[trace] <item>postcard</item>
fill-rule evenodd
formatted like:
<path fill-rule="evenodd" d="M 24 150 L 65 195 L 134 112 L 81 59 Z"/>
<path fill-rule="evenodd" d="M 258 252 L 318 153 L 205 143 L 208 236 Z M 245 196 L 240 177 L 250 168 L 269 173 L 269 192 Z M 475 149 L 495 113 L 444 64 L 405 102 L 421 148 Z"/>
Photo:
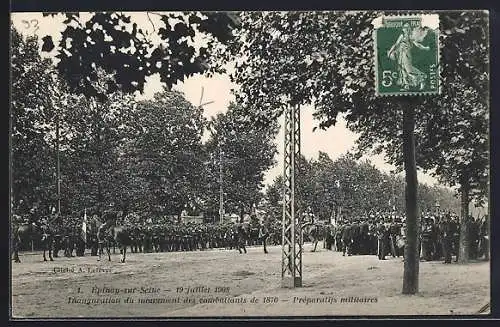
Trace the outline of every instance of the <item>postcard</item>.
<path fill-rule="evenodd" d="M 455 11 L 343 11 L 204 12 L 206 11 L 12 12 L 10 31 L 10 157 L 11 319 L 166 318 L 343 317 L 488 315 L 490 311 L 489 90 L 490 77 L 489 12 L 485 10 Z"/>

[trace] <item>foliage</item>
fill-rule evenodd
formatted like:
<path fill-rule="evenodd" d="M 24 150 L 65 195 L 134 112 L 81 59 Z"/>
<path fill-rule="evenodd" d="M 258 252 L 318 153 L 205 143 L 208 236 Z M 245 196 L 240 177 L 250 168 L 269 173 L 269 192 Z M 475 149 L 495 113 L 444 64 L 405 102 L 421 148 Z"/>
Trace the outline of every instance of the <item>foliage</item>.
<path fill-rule="evenodd" d="M 107 205 L 123 205 L 123 193 L 121 189 L 127 184 L 128 176 L 123 176 L 127 171 L 120 159 L 122 147 L 127 136 L 126 130 L 133 107 L 133 102 L 130 96 L 117 93 L 111 96 L 103 103 L 80 96 L 72 96 L 72 101 L 68 103 L 67 111 L 72 110 L 64 118 L 68 126 L 64 136 L 67 144 L 65 148 L 61 149 L 62 194 L 65 210 L 81 210 L 87 207 L 96 207 L 103 211 Z"/>
<path fill-rule="evenodd" d="M 404 193 L 404 180 L 397 175 L 384 173 L 379 170 L 368 161 L 358 161 L 354 159 L 353 155 L 348 153 L 333 161 L 326 153 L 320 152 L 318 158 L 309 160 L 302 158 L 302 165 L 307 167 L 303 175 L 299 176 L 297 188 L 301 198 L 302 208 L 310 207 L 315 215 L 322 220 L 340 216 L 352 218 L 359 218 L 377 212 L 390 212 L 394 210 L 399 213 L 404 212 L 405 204 Z M 437 202 L 440 206 L 440 210 L 456 212 L 460 212 L 460 204 L 449 189 L 419 183 L 418 190 L 418 200 L 421 211 L 435 213 Z M 282 192 L 282 176 L 278 176 L 266 191 L 267 210 L 273 217 L 280 219 L 282 212 L 281 196 Z"/>
<path fill-rule="evenodd" d="M 206 175 L 212 179 L 207 181 L 208 186 L 206 204 L 212 207 L 212 212 L 218 212 L 215 207 L 219 200 L 219 168 L 222 161 L 222 167 L 225 211 L 237 213 L 241 216 L 245 213 L 250 213 L 252 206 L 257 205 L 262 197 L 260 191 L 263 187 L 264 172 L 270 168 L 276 163 L 274 158 L 277 151 L 274 139 L 278 130 L 276 125 L 266 129 L 259 129 L 246 122 L 242 113 L 243 108 L 232 103 L 225 114 L 219 114 L 210 121 L 211 136 L 206 145 L 212 160 L 208 161 L 207 170 L 213 173 Z"/>
<path fill-rule="evenodd" d="M 12 100 L 11 109 L 12 173 L 13 211 L 24 215 L 32 206 L 41 205 L 46 213 L 57 204 L 57 191 L 56 158 L 59 151 L 61 167 L 61 199 L 62 213 L 66 214 L 89 208 L 101 211 L 112 204 L 119 210 L 149 210 L 159 213 L 178 213 L 187 206 L 192 206 L 200 196 L 199 191 L 203 173 L 201 143 L 201 138 L 204 128 L 202 109 L 191 105 L 182 94 L 167 91 L 156 95 L 154 100 L 136 103 L 132 96 L 118 91 L 108 95 L 104 101 L 71 93 L 64 81 L 60 79 L 49 60 L 42 60 L 38 52 L 36 38 L 24 39 L 12 28 Z M 92 83 L 92 87 L 102 93 L 106 92 L 107 85 L 114 82 L 115 77 L 101 69 L 95 69 L 98 80 Z M 56 138 L 57 128 L 60 135 Z"/>
<path fill-rule="evenodd" d="M 384 153 L 390 163 L 402 167 L 402 108 L 409 105 L 417 108 L 416 144 L 417 165 L 427 171 L 432 172 L 449 185 L 460 183 L 460 176 L 467 175 L 468 184 L 475 189 L 478 197 L 484 196 L 487 186 L 488 153 L 487 148 L 487 124 L 488 54 L 487 15 L 484 11 L 440 12 L 442 36 L 441 61 L 442 95 L 435 97 L 416 97 L 409 99 L 398 99 L 375 96 L 374 81 L 372 22 L 381 12 L 352 12 L 254 12 L 241 14 L 241 25 L 233 42 L 222 48 L 218 58 L 220 62 L 235 62 L 235 70 L 232 79 L 241 86 L 238 95 L 242 104 L 252 104 L 247 113 L 254 122 L 266 125 L 280 116 L 286 107 L 293 104 L 312 105 L 320 128 L 326 128 L 336 124 L 339 114 L 344 116 L 350 129 L 360 134 L 358 144 L 361 152 Z"/>
<path fill-rule="evenodd" d="M 268 185 L 265 191 L 263 201 L 265 202 L 265 206 L 263 209 L 270 220 L 281 220 L 283 213 L 283 204 L 282 199 L 283 195 L 283 176 L 279 175 L 273 180 L 272 184 Z"/>
<path fill-rule="evenodd" d="M 149 35 L 138 26 L 128 14 L 116 12 L 96 12 L 86 21 L 77 13 L 65 13 L 65 27 L 59 44 L 54 46 L 51 34 L 44 37 L 43 51 L 56 51 L 58 60 L 57 68 L 73 91 L 104 100 L 107 94 L 120 90 L 125 93 L 143 91 L 146 77 L 159 73 L 162 82 L 169 88 L 178 81 L 197 73 L 205 72 L 209 68 L 206 61 L 210 54 L 210 47 L 195 48 L 193 44 L 195 36 L 203 36 L 214 42 L 227 42 L 232 36 L 231 29 L 238 24 L 232 14 L 217 12 L 153 13 L 160 16 L 161 24 L 157 30 L 154 26 L 155 35 Z M 101 69 L 115 76 L 115 81 L 110 81 L 103 92 L 95 88 L 93 82 L 98 80 L 96 69 Z M 160 45 L 153 42 L 155 38 L 160 38 Z M 47 13 L 43 15 L 54 16 L 58 13 Z"/>
<path fill-rule="evenodd" d="M 488 36 L 486 30 L 487 22 L 485 12 L 474 12 L 462 13 L 454 12 L 440 15 L 443 30 L 442 45 L 442 94 L 438 97 L 423 99 L 417 108 L 416 132 L 416 144 L 417 164 L 450 186 L 461 185 L 464 181 L 475 191 L 471 194 L 478 200 L 484 199 L 488 192 L 488 169 L 489 165 L 488 136 L 489 117 L 488 112 Z M 401 148 L 401 114 L 381 115 L 374 113 L 366 113 L 364 118 L 350 124 L 350 128 L 362 134 L 357 144 L 362 152 L 374 147 L 374 153 L 385 153 L 390 162 L 400 165 L 402 160 L 401 152 L 392 150 Z M 397 107 L 406 104 L 397 102 Z"/>
<path fill-rule="evenodd" d="M 249 104 L 258 109 L 248 113 L 255 121 L 266 124 L 281 115 L 283 109 L 289 105 L 298 104 L 304 105 L 311 104 L 315 107 L 315 115 L 323 120 L 320 125 L 325 128 L 335 123 L 338 113 L 350 110 L 364 110 L 369 109 L 357 106 L 360 97 L 366 96 L 373 89 L 372 54 L 371 50 L 372 43 L 370 31 L 372 18 L 376 17 L 376 12 L 250 12 L 241 14 L 241 27 L 236 34 L 235 40 L 221 51 L 219 60 L 223 62 L 235 61 L 235 72 L 231 78 L 240 86 L 239 96 L 243 105 Z"/>
<path fill-rule="evenodd" d="M 38 204 L 54 204 L 55 184 L 55 156 L 54 145 L 48 137 L 53 127 L 54 120 L 53 99 L 51 95 L 54 90 L 51 64 L 49 60 L 42 60 L 38 52 L 36 37 L 29 37 L 25 40 L 12 26 L 11 31 L 11 109 L 10 113 L 11 121 L 10 129 L 12 153 L 12 176 L 13 208 L 21 213 L 25 213 L 34 206 Z M 48 207 L 44 207 L 47 212 Z"/>
<path fill-rule="evenodd" d="M 130 185 L 132 189 L 143 183 L 145 187 L 140 189 L 142 194 L 129 197 L 129 201 L 141 201 L 142 206 L 146 206 L 149 212 L 180 215 L 183 209 L 193 206 L 199 196 L 203 171 L 203 160 L 199 155 L 202 149 L 201 139 L 205 121 L 202 115 L 202 109 L 194 106 L 186 100 L 182 94 L 178 92 L 165 91 L 155 95 L 154 100 L 144 101 L 138 103 L 129 120 L 129 135 L 123 156 L 129 166 L 127 170 L 135 182 Z"/>

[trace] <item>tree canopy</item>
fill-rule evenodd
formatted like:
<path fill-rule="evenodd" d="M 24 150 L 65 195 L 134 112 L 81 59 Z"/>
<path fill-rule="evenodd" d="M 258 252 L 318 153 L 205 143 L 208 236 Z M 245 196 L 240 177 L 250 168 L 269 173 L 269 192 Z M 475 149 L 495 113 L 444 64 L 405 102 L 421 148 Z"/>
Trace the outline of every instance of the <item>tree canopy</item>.
<path fill-rule="evenodd" d="M 239 24 L 236 16 L 230 13 L 218 12 L 185 12 L 147 13 L 149 21 L 151 15 L 160 16 L 160 26 L 153 26 L 155 35 L 150 35 L 139 27 L 128 14 L 117 12 L 96 12 L 91 14 L 89 19 L 85 19 L 78 13 L 44 13 L 45 16 L 65 15 L 64 26 L 60 43 L 55 46 L 51 35 L 44 36 L 42 50 L 48 52 L 55 51 L 58 60 L 57 69 L 73 91 L 104 100 L 107 94 L 120 90 L 125 93 L 132 93 L 136 91 L 143 92 L 146 77 L 159 73 L 162 82 L 169 88 L 186 77 L 209 71 L 207 61 L 210 55 L 211 44 L 215 42 L 224 43 L 232 38 L 232 29 Z M 95 88 L 93 82 L 97 81 L 96 69 L 102 69 L 108 73 L 113 74 L 114 80 L 108 82 L 104 92 Z M 193 44 L 195 36 L 208 38 L 207 46 L 196 48 Z M 159 38 L 159 42 L 152 41 Z"/>
<path fill-rule="evenodd" d="M 314 106 L 313 116 L 319 121 L 319 128 L 328 128 L 336 123 L 340 114 L 346 119 L 348 128 L 360 135 L 357 142 L 360 154 L 370 151 L 384 154 L 389 162 L 402 167 L 402 108 L 408 104 L 389 97 L 376 97 L 374 87 L 372 20 L 384 12 L 353 12 L 253 12 L 241 14 L 241 27 L 228 45 L 221 48 L 217 58 L 220 63 L 234 62 L 235 68 L 232 78 L 240 87 L 237 95 L 251 120 L 265 125 L 279 117 L 287 106 L 297 104 Z M 487 128 L 488 124 L 488 52 L 487 13 L 483 11 L 441 12 L 441 64 L 442 94 L 434 97 L 413 97 L 407 101 L 416 107 L 416 140 L 417 166 L 440 177 L 442 181 L 452 186 L 460 182 L 458 177 L 466 171 L 471 185 L 479 196 L 485 196 L 488 164 Z"/>
<path fill-rule="evenodd" d="M 276 164 L 275 157 L 277 150 L 274 139 L 278 131 L 277 124 L 273 124 L 270 128 L 260 129 L 247 123 L 241 107 L 232 103 L 225 114 L 219 114 L 209 122 L 211 136 L 206 145 L 208 153 L 212 159 L 207 168 L 214 173 L 206 175 L 213 179 L 206 184 L 210 186 L 207 202 L 213 207 L 218 204 L 220 180 L 219 171 L 220 165 L 222 165 L 222 180 L 225 198 L 224 203 L 226 212 L 234 212 L 241 215 L 250 213 L 253 207 L 257 205 L 261 199 L 265 172 Z"/>
<path fill-rule="evenodd" d="M 36 37 L 29 37 L 25 39 L 13 28 L 11 34 L 11 98 L 11 138 L 12 154 L 15 159 L 12 163 L 12 174 L 13 208 L 23 211 L 29 209 L 34 203 L 47 203 L 54 199 L 55 190 L 55 152 L 48 133 L 53 127 L 53 118 L 55 114 L 52 102 L 58 100 L 53 98 L 53 80 L 51 64 L 49 60 L 43 60 L 39 55 Z"/>
<path fill-rule="evenodd" d="M 325 220 L 342 217 L 349 219 L 359 219 L 365 216 L 379 212 L 395 212 L 399 214 L 405 210 L 404 187 L 404 180 L 400 175 L 383 173 L 367 160 L 357 161 L 353 154 L 347 153 L 333 161 L 326 153 L 319 152 L 318 158 L 309 159 L 301 157 L 301 166 L 305 167 L 297 180 L 297 189 L 301 202 L 307 204 L 318 219 Z M 422 212 L 430 212 L 434 213 L 437 209 L 435 204 L 439 204 L 439 209 L 456 213 L 460 212 L 460 204 L 452 191 L 444 187 L 430 186 L 421 183 L 418 187 L 418 201 Z M 282 213 L 281 193 L 283 180 L 280 174 L 266 190 L 266 209 L 271 217 L 279 219 Z"/>

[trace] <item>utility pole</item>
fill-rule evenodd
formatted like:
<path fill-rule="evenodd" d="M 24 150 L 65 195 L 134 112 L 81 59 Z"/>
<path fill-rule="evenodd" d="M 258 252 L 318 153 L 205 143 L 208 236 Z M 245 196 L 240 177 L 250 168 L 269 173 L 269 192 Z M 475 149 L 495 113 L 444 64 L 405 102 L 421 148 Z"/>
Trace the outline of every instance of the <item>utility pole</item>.
<path fill-rule="evenodd" d="M 395 172 L 391 171 L 391 179 L 392 197 L 392 207 L 394 213 L 396 211 L 395 196 L 395 178 L 394 173 Z"/>
<path fill-rule="evenodd" d="M 219 202 L 220 200 L 219 207 L 219 223 L 223 222 L 224 213 L 223 200 L 223 181 L 222 154 L 222 148 L 220 142 L 219 145 L 219 162 L 220 160 L 219 169 L 219 176 L 220 188 L 219 193 L 220 191 L 219 198 L 220 196 Z M 201 94 L 199 102 L 199 108 L 203 108 L 203 106 L 213 103 L 215 101 L 210 101 L 203 103 L 204 88 L 202 85 L 201 90 Z"/>
<path fill-rule="evenodd" d="M 59 90 L 56 88 L 60 86 L 57 80 L 57 76 L 55 74 L 51 74 L 52 83 L 51 94 L 51 101 L 55 114 L 55 129 L 56 137 L 55 135 L 56 159 L 56 178 L 57 200 L 57 213 L 60 217 L 61 209 L 61 187 L 60 164 L 60 108 L 59 104 L 55 102 L 60 98 Z"/>
<path fill-rule="evenodd" d="M 61 213 L 61 191 L 60 164 L 60 121 L 59 112 L 58 108 L 56 108 L 57 112 L 56 113 L 56 167 L 57 189 L 57 213 L 59 217 Z"/>
<path fill-rule="evenodd" d="M 221 224 L 223 223 L 224 215 L 224 204 L 223 183 L 223 156 L 222 147 L 219 143 L 219 181 L 220 185 L 219 194 L 219 223 Z"/>
<path fill-rule="evenodd" d="M 301 216 L 297 209 L 296 192 L 295 186 L 297 167 L 300 157 L 300 109 L 299 105 L 289 106 L 285 111 L 285 122 L 284 127 L 285 131 L 284 144 L 284 168 L 283 199 L 282 249 L 282 287 L 289 288 L 302 287 L 302 240 Z"/>

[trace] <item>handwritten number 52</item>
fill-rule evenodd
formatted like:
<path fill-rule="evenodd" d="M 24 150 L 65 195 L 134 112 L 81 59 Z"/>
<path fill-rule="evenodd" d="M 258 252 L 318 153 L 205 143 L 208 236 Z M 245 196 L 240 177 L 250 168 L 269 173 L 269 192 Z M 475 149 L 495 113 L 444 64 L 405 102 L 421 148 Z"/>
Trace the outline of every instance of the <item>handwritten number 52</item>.
<path fill-rule="evenodd" d="M 25 26 L 25 29 L 30 29 L 32 26 L 34 29 L 33 33 L 36 33 L 38 31 L 39 27 L 38 25 L 39 23 L 37 19 L 33 19 L 29 21 L 27 20 L 22 20 L 22 22 Z"/>

